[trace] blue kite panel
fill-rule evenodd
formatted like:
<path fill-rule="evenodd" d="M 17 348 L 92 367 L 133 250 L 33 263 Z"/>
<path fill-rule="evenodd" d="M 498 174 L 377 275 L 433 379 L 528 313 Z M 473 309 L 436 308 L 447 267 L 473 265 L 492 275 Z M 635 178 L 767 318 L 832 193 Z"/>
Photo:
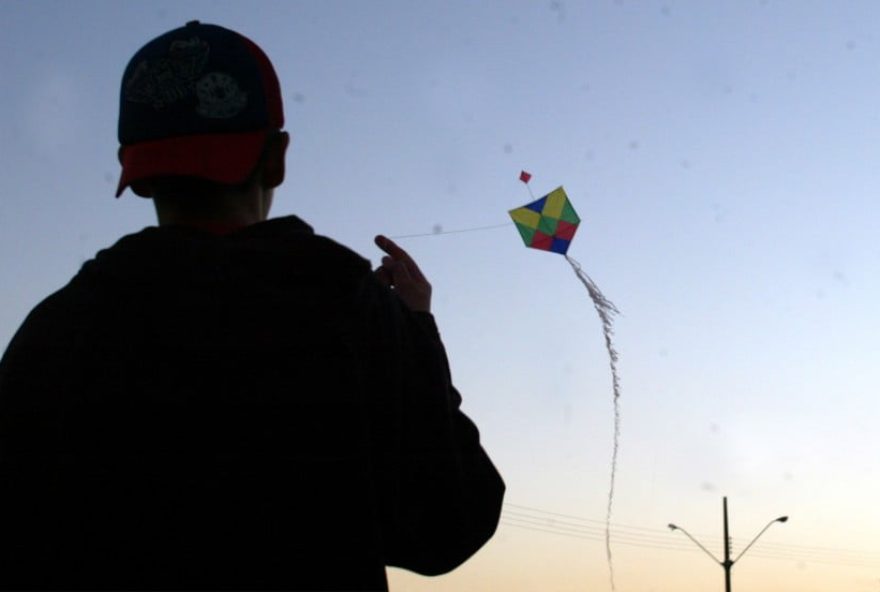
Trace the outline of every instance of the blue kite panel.
<path fill-rule="evenodd" d="M 546 202 L 547 196 L 541 198 L 524 206 L 525 207 L 538 213 L 542 213 Z"/>
<path fill-rule="evenodd" d="M 554 238 L 551 245 L 549 250 L 556 253 L 562 254 L 566 254 L 567 251 L 570 245 L 570 240 L 563 239 L 559 238 Z"/>

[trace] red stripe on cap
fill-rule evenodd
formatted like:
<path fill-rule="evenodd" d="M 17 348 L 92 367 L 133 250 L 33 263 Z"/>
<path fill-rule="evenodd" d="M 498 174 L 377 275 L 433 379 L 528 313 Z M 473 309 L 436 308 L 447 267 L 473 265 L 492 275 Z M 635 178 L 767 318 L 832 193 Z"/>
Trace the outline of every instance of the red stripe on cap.
<path fill-rule="evenodd" d="M 243 183 L 254 169 L 262 153 L 268 130 L 252 132 L 223 134 L 208 134 L 171 138 L 123 146 L 121 160 L 123 169 L 116 194 L 116 198 L 133 182 L 156 177 L 171 176 L 190 176 L 226 184 Z"/>

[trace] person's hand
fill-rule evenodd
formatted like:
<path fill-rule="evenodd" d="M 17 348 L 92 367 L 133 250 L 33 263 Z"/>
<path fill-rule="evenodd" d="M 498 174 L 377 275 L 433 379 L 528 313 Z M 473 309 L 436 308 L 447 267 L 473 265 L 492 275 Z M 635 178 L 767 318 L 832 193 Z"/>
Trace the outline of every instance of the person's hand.
<path fill-rule="evenodd" d="M 382 257 L 382 264 L 376 271 L 376 275 L 380 282 L 394 290 L 400 298 L 411 310 L 419 312 L 430 312 L 431 286 L 409 254 L 390 239 L 382 235 L 377 235 L 375 239 L 375 244 L 388 255 Z"/>

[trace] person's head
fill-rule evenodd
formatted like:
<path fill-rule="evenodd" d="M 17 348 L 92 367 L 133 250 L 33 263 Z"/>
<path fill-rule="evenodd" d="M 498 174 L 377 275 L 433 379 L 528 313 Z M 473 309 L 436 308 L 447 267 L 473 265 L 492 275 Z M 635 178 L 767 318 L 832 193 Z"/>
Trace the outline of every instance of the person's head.
<path fill-rule="evenodd" d="M 160 223 L 225 222 L 245 225 L 267 218 L 274 188 L 284 182 L 284 158 L 289 138 L 282 130 L 284 121 L 280 87 L 275 71 L 265 53 L 249 39 L 228 29 L 195 21 L 151 40 L 133 56 L 124 73 L 120 95 L 119 136 L 122 172 L 117 191 L 117 197 L 129 186 L 135 194 L 154 199 Z"/>

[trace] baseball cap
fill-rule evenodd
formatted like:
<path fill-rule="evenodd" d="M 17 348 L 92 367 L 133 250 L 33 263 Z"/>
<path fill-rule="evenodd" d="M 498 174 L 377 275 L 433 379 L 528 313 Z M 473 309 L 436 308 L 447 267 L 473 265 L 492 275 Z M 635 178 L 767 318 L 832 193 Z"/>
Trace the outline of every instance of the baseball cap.
<path fill-rule="evenodd" d="M 117 198 L 133 182 L 159 176 L 190 176 L 226 184 L 236 184 L 245 181 L 258 163 L 268 133 L 283 127 L 284 119 L 279 81 L 272 65 L 265 53 L 251 40 L 236 32 L 219 26 L 192 21 L 150 41 L 133 56 L 125 70 L 121 85 L 118 136 L 121 147 L 122 172 L 116 194 Z"/>

